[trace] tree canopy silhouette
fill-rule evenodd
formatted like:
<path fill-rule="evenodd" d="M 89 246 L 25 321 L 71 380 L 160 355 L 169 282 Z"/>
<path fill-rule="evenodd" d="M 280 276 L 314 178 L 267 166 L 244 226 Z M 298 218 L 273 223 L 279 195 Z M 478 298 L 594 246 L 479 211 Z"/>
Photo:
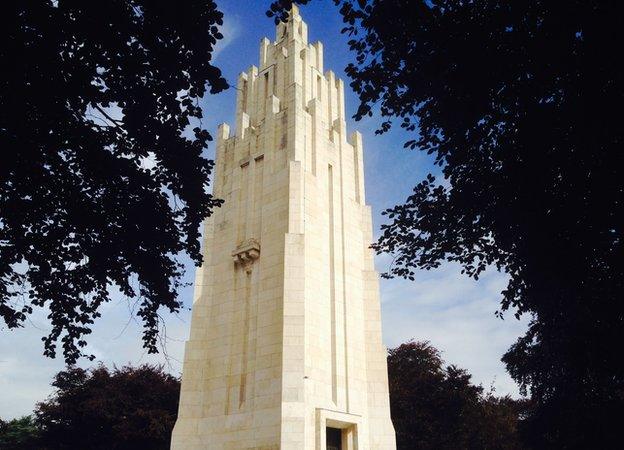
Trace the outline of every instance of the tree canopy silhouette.
<path fill-rule="evenodd" d="M 42 450 L 38 443 L 40 430 L 33 421 L 33 417 L 29 415 L 7 421 L 0 420 L 0 448 L 4 450 Z"/>
<path fill-rule="evenodd" d="M 126 367 L 110 370 L 103 366 L 88 370 L 77 368 L 69 368 L 56 374 L 52 384 L 55 391 L 49 399 L 38 404 L 35 410 L 35 423 L 39 429 L 38 448 L 47 450 L 74 449 L 129 449 L 165 450 L 170 448 L 171 433 L 177 417 L 180 383 L 178 379 L 164 372 L 161 367 L 144 365 L 139 367 Z"/>
<path fill-rule="evenodd" d="M 485 449 L 514 450 L 522 448 L 518 434 L 518 425 L 528 406 L 526 400 L 515 400 L 507 396 L 498 397 L 491 393 L 484 393 L 483 387 L 472 384 L 470 374 L 465 370 L 453 365 L 445 366 L 439 351 L 427 342 L 416 342 L 410 341 L 388 351 L 388 371 L 391 412 L 397 438 L 397 450 Z"/>
<path fill-rule="evenodd" d="M 501 314 L 508 310 L 531 316 L 528 332 L 513 345 L 503 358 L 511 375 L 534 399 L 532 443 L 539 447 L 574 448 L 604 448 L 617 441 L 624 402 L 624 365 L 619 344 L 624 340 L 623 148 L 624 136 L 620 110 L 624 100 L 623 74 L 618 56 L 624 43 L 622 1 L 574 0 L 568 2 L 480 0 L 461 2 L 450 0 L 337 0 L 355 61 L 345 68 L 361 101 L 355 119 L 378 113 L 383 117 L 378 132 L 382 133 L 397 125 L 414 134 L 404 147 L 431 153 L 446 182 L 442 183 L 431 174 L 418 183 L 405 202 L 384 212 L 388 219 L 375 250 L 395 254 L 394 262 L 386 276 L 415 277 L 417 269 L 434 269 L 446 260 L 459 263 L 468 276 L 475 278 L 492 266 L 509 274 L 509 284 L 502 294 Z M 284 0 L 274 2 L 268 14 L 282 20 L 292 2 Z"/>
<path fill-rule="evenodd" d="M 59 339 L 65 359 L 71 363 L 80 357 L 101 305 L 109 299 L 113 288 L 138 301 L 138 315 L 144 322 L 144 346 L 151 352 L 156 351 L 159 307 L 175 312 L 182 306 L 176 295 L 184 271 L 178 256 L 184 252 L 200 265 L 199 225 L 220 203 L 207 190 L 213 163 L 201 155 L 211 136 L 201 126 L 202 113 L 197 102 L 208 90 L 214 94 L 228 87 L 219 70 L 210 62 L 223 17 L 212 0 L 174 2 L 167 0 L 114 0 L 98 2 L 71 0 L 8 0 L 0 3 L 0 67 L 0 274 L 0 315 L 9 328 L 20 326 L 35 307 L 48 308 L 51 331 L 44 341 L 46 356 L 55 357 Z"/>

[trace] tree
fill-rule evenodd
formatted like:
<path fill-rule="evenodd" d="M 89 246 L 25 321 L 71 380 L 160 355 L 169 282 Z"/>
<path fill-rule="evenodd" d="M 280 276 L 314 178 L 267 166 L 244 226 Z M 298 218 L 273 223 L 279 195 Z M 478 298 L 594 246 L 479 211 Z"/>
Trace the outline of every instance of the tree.
<path fill-rule="evenodd" d="M 179 380 L 163 371 L 161 367 L 144 365 L 136 368 L 126 367 L 109 371 L 104 365 L 91 370 L 70 368 L 57 374 L 52 384 L 57 390 L 47 401 L 38 404 L 35 411 L 36 423 L 41 429 L 41 447 L 47 450 L 76 449 L 102 449 L 125 450 L 145 448 L 154 450 L 169 449 L 172 430 L 176 420 L 180 387 Z"/>
<path fill-rule="evenodd" d="M 606 448 L 618 440 L 624 402 L 624 370 L 619 343 L 624 340 L 624 179 L 622 175 L 624 130 L 620 122 L 620 108 L 624 101 L 623 74 L 617 55 L 623 45 L 624 35 L 620 33 L 624 4 L 616 1 L 576 0 L 566 2 L 481 0 L 462 2 L 447 0 L 337 0 L 355 58 L 346 70 L 361 101 L 355 119 L 378 112 L 384 119 L 377 132 L 383 133 L 396 124 L 414 135 L 404 146 L 432 154 L 446 182 L 441 184 L 432 173 L 419 183 L 406 201 L 384 212 L 389 219 L 374 249 L 395 254 L 394 263 L 386 275 L 414 279 L 417 269 L 436 269 L 444 260 L 460 263 L 465 274 L 476 279 L 487 268 L 496 268 L 509 274 L 508 287 L 503 291 L 500 315 L 509 310 L 532 317 L 527 332 L 502 357 L 511 375 L 535 401 L 531 433 L 535 446 L 563 448 Z M 282 19 L 291 1 L 279 0 L 268 13 Z"/>
<path fill-rule="evenodd" d="M 201 155 L 211 137 L 201 126 L 202 112 L 197 102 L 208 90 L 214 94 L 228 87 L 219 70 L 210 63 L 223 17 L 212 0 L 169 1 L 117 0 L 97 2 L 73 0 L 7 0 L 0 3 L 0 65 L 3 69 L 0 78 L 0 316 L 9 328 L 19 327 L 35 307 L 48 308 L 51 330 L 45 340 L 45 355 L 55 357 L 59 339 L 66 362 L 73 363 L 80 357 L 92 324 L 115 288 L 136 301 L 144 327 L 144 346 L 151 352 L 156 352 L 159 308 L 176 312 L 182 306 L 176 295 L 184 272 L 178 256 L 187 253 L 197 265 L 201 264 L 199 225 L 220 203 L 207 190 L 213 163 Z"/>
<path fill-rule="evenodd" d="M 39 430 L 34 423 L 32 416 L 25 416 L 5 422 L 0 419 L 0 448 L 4 450 L 40 450 L 38 443 Z"/>
<path fill-rule="evenodd" d="M 484 394 L 482 387 L 471 384 L 471 376 L 464 370 L 452 365 L 444 367 L 439 351 L 426 342 L 415 342 L 411 341 L 389 351 L 388 366 L 391 412 L 397 438 L 398 450 L 459 449 L 520 449 L 517 430 L 520 413 L 524 407 L 524 402 L 505 397 L 496 397 L 492 393 Z"/>

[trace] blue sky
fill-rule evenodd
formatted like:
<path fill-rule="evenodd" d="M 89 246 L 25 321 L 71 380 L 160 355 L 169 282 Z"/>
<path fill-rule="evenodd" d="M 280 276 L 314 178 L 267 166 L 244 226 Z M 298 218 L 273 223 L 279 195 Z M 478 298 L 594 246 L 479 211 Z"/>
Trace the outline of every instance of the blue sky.
<path fill-rule="evenodd" d="M 501 291 L 506 283 L 506 276 L 491 269 L 477 282 L 461 275 L 458 266 L 446 264 L 437 270 L 418 273 L 415 282 L 400 280 L 382 280 L 381 289 L 384 342 L 389 348 L 411 339 L 427 340 L 442 351 L 445 362 L 465 368 L 486 388 L 494 386 L 498 394 L 518 395 L 517 387 L 506 373 L 500 358 L 504 352 L 526 329 L 526 320 L 518 321 L 509 313 L 504 321 L 495 317 Z M 347 121 L 348 132 L 356 129 L 363 133 L 367 203 L 372 206 L 375 236 L 379 233 L 382 210 L 404 200 L 409 194 L 413 186 L 429 172 L 436 174 L 438 170 L 423 152 L 404 150 L 402 146 L 409 136 L 400 129 L 376 137 L 374 132 L 380 120 L 377 116 L 357 122 Z M 24 329 L 14 331 L 0 330 L 0 417 L 6 419 L 30 413 L 35 403 L 50 394 L 50 380 L 54 373 L 63 368 L 63 361 L 43 358 L 41 337 L 48 331 L 44 312 L 34 314 Z M 146 355 L 140 343 L 141 326 L 131 317 L 132 305 L 118 294 L 114 301 L 104 306 L 102 316 L 89 340 L 89 349 L 99 360 L 108 365 L 139 364 L 145 362 L 162 362 L 174 373 L 180 373 L 184 341 L 188 335 L 190 324 L 190 312 L 187 308 L 177 316 L 164 314 L 166 334 L 161 355 Z M 222 69 L 228 82 L 235 81 L 239 72 L 258 62 L 258 45 L 262 37 L 274 38 L 274 22 L 264 15 L 271 0 L 220 0 L 218 5 L 225 14 L 224 37 L 216 50 L 214 63 Z M 345 81 L 346 110 L 349 115 L 355 112 L 358 100 L 349 87 L 344 68 L 351 59 L 346 37 L 341 35 L 342 21 L 330 0 L 317 0 L 300 10 L 308 25 L 310 42 L 321 40 L 324 45 L 325 68 L 332 70 Z M 203 124 L 213 135 L 219 122 L 234 124 L 235 89 L 231 89 L 221 94 L 207 97 L 202 103 L 205 115 Z M 391 258 L 385 254 L 376 258 L 377 270 L 386 271 Z M 189 307 L 192 300 L 192 287 L 180 293 Z M 194 269 L 189 264 L 187 278 L 192 282 Z M 212 143 L 206 153 L 210 158 L 215 154 Z"/>

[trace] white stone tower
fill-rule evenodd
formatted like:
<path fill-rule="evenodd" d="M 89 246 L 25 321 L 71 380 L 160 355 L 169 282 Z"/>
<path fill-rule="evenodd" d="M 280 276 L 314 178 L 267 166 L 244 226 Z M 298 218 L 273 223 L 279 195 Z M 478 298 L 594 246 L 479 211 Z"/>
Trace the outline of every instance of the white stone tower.
<path fill-rule="evenodd" d="M 190 340 L 186 344 L 179 414 L 172 441 L 173 450 L 225 449 L 232 450 L 332 450 L 336 449 L 395 450 L 395 435 L 390 419 L 385 349 L 382 345 L 378 277 L 373 265 L 371 211 L 365 204 L 361 136 L 357 131 L 347 138 L 345 119 L 343 82 L 330 71 L 324 74 L 322 43 L 307 44 L 307 27 L 294 7 L 289 23 L 278 25 L 275 43 L 263 38 L 260 45 L 260 68 L 253 67 L 239 76 L 235 135 L 225 123 L 218 130 L 214 194 L 226 201 L 205 225 L 205 263 L 197 273 Z"/>

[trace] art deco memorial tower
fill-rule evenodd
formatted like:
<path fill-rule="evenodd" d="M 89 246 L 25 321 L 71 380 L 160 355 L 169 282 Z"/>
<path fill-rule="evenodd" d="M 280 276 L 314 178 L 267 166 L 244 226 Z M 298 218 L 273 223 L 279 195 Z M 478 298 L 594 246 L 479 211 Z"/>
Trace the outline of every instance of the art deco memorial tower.
<path fill-rule="evenodd" d="M 224 123 L 218 130 L 214 194 L 226 201 L 205 224 L 205 263 L 197 273 L 191 332 L 186 346 L 178 420 L 173 433 L 172 450 L 224 449 L 233 450 L 395 450 L 395 435 L 390 419 L 385 349 L 382 345 L 378 277 L 373 267 L 371 210 L 365 205 L 361 134 L 346 135 L 343 81 L 323 69 L 323 48 L 320 42 L 308 45 L 306 25 L 295 8 L 288 23 L 278 25 L 275 43 L 263 38 L 260 45 L 260 64 L 239 75 L 235 133 Z"/>

